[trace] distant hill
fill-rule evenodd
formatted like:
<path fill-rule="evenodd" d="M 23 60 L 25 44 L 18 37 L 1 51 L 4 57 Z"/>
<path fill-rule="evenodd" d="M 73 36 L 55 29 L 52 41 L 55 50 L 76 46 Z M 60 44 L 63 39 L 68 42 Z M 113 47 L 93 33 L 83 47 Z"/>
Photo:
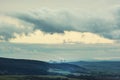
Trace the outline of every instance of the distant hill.
<path fill-rule="evenodd" d="M 17 75 L 15 74 L 24 75 L 53 75 L 51 74 L 55 75 L 60 74 L 64 75 L 75 74 L 75 75 L 84 74 L 88 73 L 88 70 L 84 68 L 73 64 L 63 63 L 49 63 L 41 61 L 30 60 L 18 59 L 1 58 L 0 58 L 0 74 L 3 75 Z"/>
<path fill-rule="evenodd" d="M 78 65 L 79 66 L 89 69 L 91 71 L 95 72 L 99 73 L 97 72 L 102 73 L 115 74 L 120 74 L 120 61 L 98 61 L 94 62 L 95 61 L 91 62 L 88 61 L 89 62 L 85 61 L 79 61 L 75 62 L 70 62 L 70 64 Z"/>

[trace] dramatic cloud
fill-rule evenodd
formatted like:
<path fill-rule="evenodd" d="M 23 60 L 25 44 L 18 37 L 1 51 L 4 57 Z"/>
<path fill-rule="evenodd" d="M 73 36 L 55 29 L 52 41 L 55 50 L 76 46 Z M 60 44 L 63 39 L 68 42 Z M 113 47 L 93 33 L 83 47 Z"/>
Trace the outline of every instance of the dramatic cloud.
<path fill-rule="evenodd" d="M 74 14 L 73 16 L 70 12 L 66 11 L 61 11 L 63 10 L 58 11 L 54 11 L 47 9 L 40 9 L 42 10 L 31 11 L 24 13 L 18 13 L 15 15 L 12 16 L 15 17 L 19 19 L 27 22 L 30 23 L 34 24 L 34 28 L 35 30 L 38 29 L 43 30 L 41 31 L 52 33 L 56 32 L 59 33 L 63 33 L 66 29 L 67 31 L 72 30 L 74 30 L 74 23 L 72 26 L 72 21 L 75 21 L 73 20 L 74 16 Z"/>
<path fill-rule="evenodd" d="M 0 38 L 2 40 L 9 40 L 17 37 L 13 34 L 17 34 L 23 36 L 23 34 L 27 34 L 28 38 L 29 36 L 29 34 L 34 34 L 35 31 L 38 30 L 45 32 L 45 34 L 48 34 L 53 36 L 56 32 L 59 35 L 63 34 L 66 35 L 65 31 L 73 31 L 83 33 L 90 33 L 94 35 L 98 35 L 98 36 L 113 41 L 111 40 L 115 40 L 119 42 L 120 36 L 120 14 L 119 7 L 117 7 L 102 13 L 100 12 L 94 12 L 78 11 L 78 14 L 76 11 L 72 11 L 65 9 L 67 10 L 58 10 L 44 9 L 34 10 L 26 12 L 20 12 L 3 15 L 0 16 L 1 20 L 0 21 L 0 36 L 3 36 L 1 37 Z M 77 35 L 78 39 L 80 36 L 81 35 Z M 70 35 L 73 36 L 75 35 Z M 41 37 L 40 35 L 39 37 Z M 96 41 L 95 43 L 97 43 Z M 98 42 L 99 44 L 99 41 Z M 108 42 L 109 44 L 109 41 Z"/>
<path fill-rule="evenodd" d="M 116 10 L 116 14 L 114 10 L 101 13 L 97 12 L 93 13 L 95 12 L 81 12 L 77 13 L 66 10 L 54 11 L 46 9 L 42 9 L 40 10 L 32 11 L 24 13 L 19 13 L 15 15 L 14 16 L 14 17 L 27 22 L 27 23 L 31 23 L 34 24 L 34 30 L 39 29 L 45 32 L 52 33 L 63 33 L 65 31 L 74 31 L 85 32 L 89 32 L 94 33 L 107 38 L 114 39 L 120 39 L 120 29 L 119 25 L 120 27 L 119 20 L 120 22 L 118 10 L 114 9 Z"/>

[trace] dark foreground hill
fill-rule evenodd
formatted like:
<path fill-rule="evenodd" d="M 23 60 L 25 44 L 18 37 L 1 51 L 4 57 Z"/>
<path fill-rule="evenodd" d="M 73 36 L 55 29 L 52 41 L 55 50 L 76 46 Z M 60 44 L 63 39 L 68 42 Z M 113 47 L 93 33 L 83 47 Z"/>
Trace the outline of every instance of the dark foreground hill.
<path fill-rule="evenodd" d="M 0 76 L 0 80 L 83 80 L 81 79 L 70 78 L 63 76 L 50 76 L 36 75 L 7 75 L 5 76 Z"/>
<path fill-rule="evenodd" d="M 88 70 L 79 66 L 71 64 L 65 63 L 56 63 L 52 64 L 54 63 L 49 63 L 41 61 L 29 60 L 16 59 L 0 58 L 0 74 L 3 75 L 59 75 L 57 74 L 65 75 L 69 75 L 73 74 L 74 75 L 87 74 L 88 72 Z"/>
<path fill-rule="evenodd" d="M 40 61 L 27 60 L 13 59 L 4 58 L 0 58 L 0 74 L 13 74 L 11 75 L 18 74 L 30 74 L 28 75 L 33 74 L 44 74 L 42 75 L 47 74 L 47 71 L 49 67 L 49 63 L 44 62 Z"/>

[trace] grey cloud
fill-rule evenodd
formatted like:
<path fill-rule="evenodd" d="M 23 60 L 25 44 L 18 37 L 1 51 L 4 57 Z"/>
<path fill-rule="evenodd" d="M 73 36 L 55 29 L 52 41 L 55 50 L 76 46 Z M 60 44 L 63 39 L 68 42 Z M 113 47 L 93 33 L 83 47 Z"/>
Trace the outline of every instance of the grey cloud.
<path fill-rule="evenodd" d="M 22 24 L 21 22 L 22 26 L 21 28 L 21 25 L 15 26 L 17 25 L 5 22 L 1 22 L 0 25 L 0 36 L 2 36 L 0 39 L 3 40 L 7 41 L 11 38 L 15 38 L 14 34 L 16 33 L 19 34 L 23 34 L 21 33 L 27 34 L 32 31 L 32 26 L 31 28 L 27 27 L 31 25 L 26 23 Z"/>
<path fill-rule="evenodd" d="M 30 33 L 35 30 L 41 30 L 47 33 L 64 33 L 64 31 L 74 31 L 87 32 L 91 32 L 97 34 L 106 38 L 117 40 L 120 39 L 120 11 L 119 9 L 117 10 L 116 11 L 117 14 L 108 13 L 108 14 L 112 14 L 112 16 L 105 16 L 101 15 L 103 14 L 99 14 L 96 16 L 92 16 L 91 14 L 87 13 L 89 15 L 86 15 L 82 13 L 77 13 L 71 12 L 67 10 L 54 11 L 46 9 L 39 9 L 41 10 L 37 10 L 25 12 L 10 14 L 8 16 L 19 19 L 19 20 L 24 22 L 23 25 L 25 25 L 25 29 L 13 28 L 11 27 L 7 28 L 5 32 L 2 31 L 5 31 L 1 29 L 0 34 L 4 36 L 6 36 L 6 41 L 9 38 L 13 37 L 13 33 Z M 31 30 L 27 29 L 28 28 L 28 24 L 32 24 L 34 25 L 30 26 Z M 8 23 L 7 26 L 10 26 Z M 92 12 L 92 13 L 96 14 L 93 12 Z M 111 17 L 113 18 L 111 19 L 110 17 Z M 2 27 L 3 29 L 5 28 L 3 27 Z"/>
<path fill-rule="evenodd" d="M 86 32 L 90 32 L 95 33 L 107 38 L 114 39 L 119 39 L 120 37 L 116 35 L 119 35 L 120 34 L 118 30 L 120 30 L 120 23 L 117 21 L 120 21 L 117 16 L 120 16 L 118 15 L 114 15 L 113 19 L 114 18 L 115 18 L 114 20 L 110 20 L 105 18 L 101 18 L 100 16 L 103 16 L 99 14 L 98 16 L 94 17 L 95 16 L 91 17 L 85 17 L 87 16 L 83 15 L 82 19 L 79 13 L 77 16 L 68 11 L 69 12 L 65 11 L 57 11 L 59 12 L 55 11 L 53 12 L 49 10 L 39 10 L 39 11 L 24 13 L 16 15 L 13 16 L 16 17 L 29 23 L 33 23 L 34 25 L 34 30 L 39 29 L 45 32 L 53 33 L 55 32 L 59 33 L 63 33 L 65 30 L 70 31 L 70 30 L 75 31 Z M 117 33 L 114 32 L 117 31 Z"/>
<path fill-rule="evenodd" d="M 56 32 L 59 33 L 63 33 L 66 29 L 67 31 L 74 30 L 75 30 L 73 26 L 72 26 L 70 21 L 72 20 L 68 19 L 72 17 L 69 17 L 72 16 L 72 15 L 69 16 L 69 15 L 70 14 L 68 13 L 60 13 L 62 12 L 58 13 L 54 13 L 56 12 L 51 13 L 51 12 L 44 10 L 40 10 L 42 11 L 27 13 L 23 13 L 19 14 L 19 13 L 16 15 L 13 16 L 16 17 L 21 20 L 26 21 L 26 22 L 34 24 L 34 30 L 39 29 L 45 32 L 52 33 Z M 68 15 L 65 15 L 67 14 L 68 14 Z"/>

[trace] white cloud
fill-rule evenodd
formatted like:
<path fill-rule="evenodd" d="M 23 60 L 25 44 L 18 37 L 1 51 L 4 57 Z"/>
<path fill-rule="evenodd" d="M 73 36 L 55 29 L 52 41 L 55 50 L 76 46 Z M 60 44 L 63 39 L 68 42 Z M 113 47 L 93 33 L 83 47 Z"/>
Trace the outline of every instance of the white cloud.
<path fill-rule="evenodd" d="M 1 35 L 0 38 L 0 42 L 3 42 L 2 37 Z"/>
<path fill-rule="evenodd" d="M 15 34 L 15 37 L 17 38 L 13 38 L 9 40 L 10 42 L 19 43 L 33 43 L 48 44 L 57 44 L 70 43 L 68 44 L 73 43 L 82 43 L 89 44 L 104 43 L 114 43 L 114 41 L 109 39 L 107 39 L 103 37 L 97 35 L 89 32 L 85 32 L 81 33 L 82 32 L 68 31 L 64 31 L 66 32 L 59 34 L 61 33 L 52 33 L 54 34 L 45 33 L 41 31 L 38 30 L 36 31 L 35 32 L 28 35 L 22 34 L 24 35 Z"/>

